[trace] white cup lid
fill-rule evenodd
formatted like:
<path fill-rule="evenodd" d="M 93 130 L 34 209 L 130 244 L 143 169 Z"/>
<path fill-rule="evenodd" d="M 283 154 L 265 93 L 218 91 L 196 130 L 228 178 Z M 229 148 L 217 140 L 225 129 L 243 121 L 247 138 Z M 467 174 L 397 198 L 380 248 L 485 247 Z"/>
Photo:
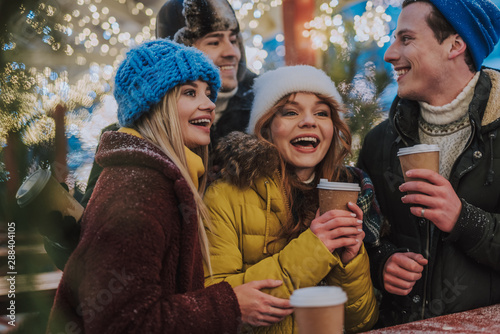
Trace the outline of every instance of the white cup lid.
<path fill-rule="evenodd" d="M 302 288 L 294 291 L 290 298 L 290 302 L 292 306 L 297 307 L 318 307 L 333 306 L 342 304 L 347 301 L 347 296 L 345 292 L 339 287 L 335 286 L 316 286 L 312 287 Z"/>
<path fill-rule="evenodd" d="M 359 191 L 358 192 L 362 189 L 360 187 L 357 183 L 337 182 L 330 182 L 326 179 L 320 179 L 320 181 L 317 186 L 317 188 L 321 189 L 332 190 L 355 191 Z"/>
<path fill-rule="evenodd" d="M 21 207 L 23 207 L 30 203 L 43 189 L 47 183 L 51 176 L 51 172 L 45 169 L 39 169 L 29 176 L 23 183 L 18 190 L 16 194 L 17 203 Z"/>
<path fill-rule="evenodd" d="M 418 153 L 433 152 L 437 152 L 441 151 L 438 145 L 431 144 L 433 145 L 425 144 L 420 144 L 410 147 L 405 147 L 398 150 L 398 154 L 397 155 L 399 156 Z"/>

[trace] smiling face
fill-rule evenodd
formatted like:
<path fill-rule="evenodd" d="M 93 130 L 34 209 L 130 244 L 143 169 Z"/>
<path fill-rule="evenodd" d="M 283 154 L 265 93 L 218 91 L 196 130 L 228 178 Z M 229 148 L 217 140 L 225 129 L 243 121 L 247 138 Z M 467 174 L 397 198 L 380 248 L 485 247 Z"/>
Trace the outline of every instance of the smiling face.
<path fill-rule="evenodd" d="M 215 105 L 210 99 L 211 92 L 208 83 L 198 80 L 193 82 L 189 82 L 180 86 L 180 94 L 177 103 L 177 107 L 180 125 L 184 143 L 188 148 L 192 149 L 200 146 L 204 146 L 210 144 L 210 128 L 213 122 Z"/>
<path fill-rule="evenodd" d="M 334 128 L 331 113 L 337 111 L 332 111 L 327 103 L 320 99 L 315 94 L 309 93 L 296 93 L 284 106 L 277 111 L 272 120 L 270 126 L 270 140 L 277 148 L 285 162 L 295 167 L 297 176 L 302 180 L 307 180 L 312 174 L 315 168 L 323 159 L 327 153 L 331 145 L 334 132 Z"/>
<path fill-rule="evenodd" d="M 450 77 L 451 70 L 449 58 L 450 42 L 455 37 L 451 36 L 440 45 L 426 20 L 432 9 L 431 5 L 427 3 L 415 2 L 403 8 L 399 17 L 394 42 L 387 50 L 384 56 L 385 60 L 393 65 L 397 75 L 398 93 L 400 97 L 429 103 L 433 105 L 443 105 L 442 101 L 448 100 L 449 90 L 449 83 L 446 79 Z"/>
<path fill-rule="evenodd" d="M 237 33 L 233 31 L 215 31 L 204 36 L 195 42 L 193 46 L 205 53 L 214 63 L 219 69 L 222 82 L 221 91 L 231 91 L 236 88 L 238 84 L 237 75 L 239 62 L 241 58 L 241 52 L 237 37 Z"/>

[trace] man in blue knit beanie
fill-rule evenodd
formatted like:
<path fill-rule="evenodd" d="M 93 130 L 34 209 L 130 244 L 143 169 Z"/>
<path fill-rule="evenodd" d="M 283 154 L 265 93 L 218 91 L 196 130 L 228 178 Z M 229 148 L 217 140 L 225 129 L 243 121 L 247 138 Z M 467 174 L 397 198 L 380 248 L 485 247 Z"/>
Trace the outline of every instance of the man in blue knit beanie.
<path fill-rule="evenodd" d="M 385 60 L 393 65 L 398 85 L 398 95 L 392 104 L 388 118 L 367 135 L 357 164 L 367 172 L 372 179 L 386 224 L 382 230 L 381 246 L 369 250 L 374 285 L 382 292 L 379 326 L 386 326 L 463 311 L 500 302 L 500 71 L 482 67 L 483 60 L 492 52 L 500 37 L 500 9 L 489 0 L 404 0 L 394 35 L 394 41 L 385 54 Z M 399 149 L 418 144 L 435 145 L 439 147 L 439 173 L 426 169 L 411 169 L 404 176 L 413 180 L 405 181 L 397 154 Z"/>

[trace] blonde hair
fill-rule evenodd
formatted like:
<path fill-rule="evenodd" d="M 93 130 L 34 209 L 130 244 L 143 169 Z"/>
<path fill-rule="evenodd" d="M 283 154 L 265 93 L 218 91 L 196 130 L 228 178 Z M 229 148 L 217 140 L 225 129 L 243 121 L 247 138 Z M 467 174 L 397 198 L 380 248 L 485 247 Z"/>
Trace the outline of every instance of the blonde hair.
<path fill-rule="evenodd" d="M 303 92 L 313 94 L 328 105 L 331 111 L 331 116 L 334 132 L 331 144 L 325 156 L 315 169 L 316 175 L 313 184 L 317 184 L 319 178 L 325 178 L 331 181 L 338 181 L 342 178 L 349 178 L 349 173 L 346 173 L 346 169 L 344 165 L 344 159 L 351 153 L 351 136 L 350 131 L 347 125 L 341 118 L 339 114 L 345 112 L 342 104 L 333 98 L 325 95 L 311 92 Z M 303 231 L 308 228 L 315 215 L 316 199 L 312 202 L 302 200 L 295 204 L 293 198 L 294 192 L 298 191 L 302 192 L 317 191 L 312 185 L 304 185 L 296 176 L 293 168 L 289 167 L 280 154 L 281 178 L 283 195 L 290 208 L 289 216 L 285 225 L 281 230 L 276 241 L 284 238 L 287 242 L 296 237 Z M 298 91 L 287 95 L 282 98 L 257 121 L 255 127 L 255 132 L 257 137 L 273 145 L 270 126 L 276 114 L 284 108 L 289 102 L 293 101 Z M 293 223 L 292 211 L 296 213 L 298 217 L 298 223 Z"/>
<path fill-rule="evenodd" d="M 193 195 L 196 207 L 198 226 L 198 232 L 203 258 L 210 271 L 211 271 L 208 240 L 203 221 L 209 222 L 209 214 L 202 198 L 207 182 L 206 172 L 202 178 L 198 190 L 190 177 L 185 151 L 185 147 L 178 114 L 177 103 L 180 93 L 180 86 L 178 85 L 168 92 L 159 104 L 152 108 L 151 112 L 147 113 L 138 120 L 135 124 L 137 131 L 148 141 L 162 150 L 165 154 L 179 169 L 182 175 L 186 181 Z M 208 168 L 208 146 L 203 146 L 191 150 L 201 157 L 206 171 Z"/>

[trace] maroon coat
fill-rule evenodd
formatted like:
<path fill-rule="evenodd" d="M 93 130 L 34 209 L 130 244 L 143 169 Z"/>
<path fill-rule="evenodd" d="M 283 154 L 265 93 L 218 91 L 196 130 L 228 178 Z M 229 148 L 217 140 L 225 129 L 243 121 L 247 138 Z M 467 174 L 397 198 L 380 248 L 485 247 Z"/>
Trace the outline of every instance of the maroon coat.
<path fill-rule="evenodd" d="M 204 288 L 204 277 L 201 251 L 199 246 L 197 217 L 192 193 L 177 167 L 158 149 L 142 139 L 121 132 L 108 132 L 103 134 L 96 159 L 104 168 L 83 217 L 81 241 L 66 265 L 63 277 L 58 289 L 49 322 L 48 333 L 216 333 L 233 333 L 237 331 L 240 315 L 240 309 L 235 295 L 229 284 L 225 283 Z"/>

